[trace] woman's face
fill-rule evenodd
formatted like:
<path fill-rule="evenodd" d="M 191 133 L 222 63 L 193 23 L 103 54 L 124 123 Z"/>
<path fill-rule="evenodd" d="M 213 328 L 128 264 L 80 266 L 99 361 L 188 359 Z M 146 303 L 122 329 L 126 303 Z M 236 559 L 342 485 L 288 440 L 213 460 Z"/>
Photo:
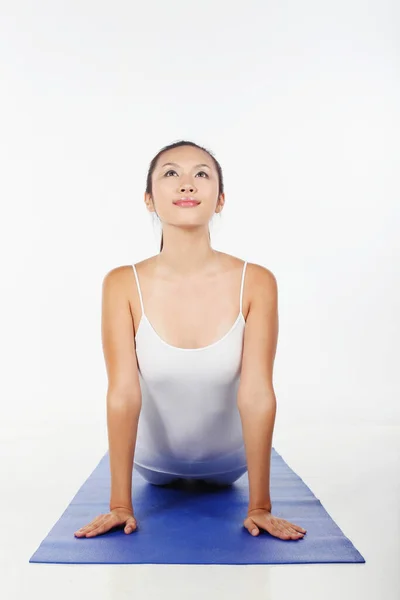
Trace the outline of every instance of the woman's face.
<path fill-rule="evenodd" d="M 213 161 L 207 153 L 200 149 L 190 146 L 182 146 L 166 151 L 160 156 L 152 177 L 152 195 L 145 193 L 145 200 L 146 206 L 151 212 L 155 211 L 163 223 L 179 226 L 187 226 L 191 227 L 204 226 L 208 227 L 208 223 L 216 212 L 220 212 L 224 203 L 224 194 L 218 195 L 219 187 L 218 174 Z M 200 203 L 194 207 L 188 208 L 179 206 L 173 203 L 185 197 L 197 199 Z"/>

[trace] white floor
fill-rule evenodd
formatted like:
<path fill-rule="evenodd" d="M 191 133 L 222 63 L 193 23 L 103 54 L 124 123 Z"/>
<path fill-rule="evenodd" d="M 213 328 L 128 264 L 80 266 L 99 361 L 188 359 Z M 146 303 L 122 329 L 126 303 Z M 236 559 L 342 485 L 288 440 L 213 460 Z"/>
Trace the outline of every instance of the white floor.
<path fill-rule="evenodd" d="M 233 566 L 227 565 L 73 565 L 29 564 L 29 559 L 106 451 L 106 431 L 97 423 L 81 425 L 44 423 L 0 430 L 1 450 L 0 476 L 3 483 L 0 496 L 1 534 L 0 555 L 2 597 L 8 600 L 36 598 L 47 599 L 95 598 L 99 600 L 179 598 L 187 600 L 209 598 L 286 600 L 292 597 L 298 599 L 371 599 L 400 600 L 400 428 L 362 426 L 325 429 L 318 427 L 288 429 L 274 433 L 274 447 L 307 484 L 345 534 L 365 558 L 366 564 L 266 565 Z"/>

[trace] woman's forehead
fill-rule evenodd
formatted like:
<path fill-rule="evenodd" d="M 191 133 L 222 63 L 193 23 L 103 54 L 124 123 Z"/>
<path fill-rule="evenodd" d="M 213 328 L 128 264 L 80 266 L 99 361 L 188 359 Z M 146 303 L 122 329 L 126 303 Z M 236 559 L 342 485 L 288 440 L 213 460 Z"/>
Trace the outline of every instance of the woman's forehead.
<path fill-rule="evenodd" d="M 212 161 L 207 153 L 197 148 L 177 148 L 164 153 L 160 158 L 159 163 L 159 168 L 163 168 L 166 165 L 170 164 L 174 166 L 193 168 L 200 166 L 207 166 L 212 169 L 213 167 Z"/>

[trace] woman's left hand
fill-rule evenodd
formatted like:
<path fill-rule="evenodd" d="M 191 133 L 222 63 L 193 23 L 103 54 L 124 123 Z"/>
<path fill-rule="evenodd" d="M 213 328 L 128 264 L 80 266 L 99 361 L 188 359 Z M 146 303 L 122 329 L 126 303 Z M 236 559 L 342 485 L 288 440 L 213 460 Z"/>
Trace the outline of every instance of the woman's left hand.
<path fill-rule="evenodd" d="M 284 519 L 273 516 L 267 509 L 254 509 L 249 511 L 248 510 L 248 515 L 243 523 L 245 527 L 253 536 L 257 536 L 259 533 L 259 528 L 264 529 L 273 536 L 277 537 L 284 540 L 295 539 L 301 539 L 307 531 L 301 527 L 290 522 Z"/>

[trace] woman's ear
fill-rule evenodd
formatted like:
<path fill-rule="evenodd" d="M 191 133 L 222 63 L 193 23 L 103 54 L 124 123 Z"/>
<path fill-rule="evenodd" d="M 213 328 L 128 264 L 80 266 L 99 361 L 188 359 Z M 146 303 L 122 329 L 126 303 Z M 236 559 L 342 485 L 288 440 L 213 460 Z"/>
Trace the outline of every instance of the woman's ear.
<path fill-rule="evenodd" d="M 154 204 L 152 199 L 151 194 L 150 194 L 146 192 L 144 195 L 144 201 L 148 210 L 151 212 L 155 212 L 155 209 Z"/>
<path fill-rule="evenodd" d="M 216 212 L 221 212 L 223 208 L 225 201 L 225 194 L 223 193 L 221 194 L 220 194 L 216 209 L 215 213 Z"/>

